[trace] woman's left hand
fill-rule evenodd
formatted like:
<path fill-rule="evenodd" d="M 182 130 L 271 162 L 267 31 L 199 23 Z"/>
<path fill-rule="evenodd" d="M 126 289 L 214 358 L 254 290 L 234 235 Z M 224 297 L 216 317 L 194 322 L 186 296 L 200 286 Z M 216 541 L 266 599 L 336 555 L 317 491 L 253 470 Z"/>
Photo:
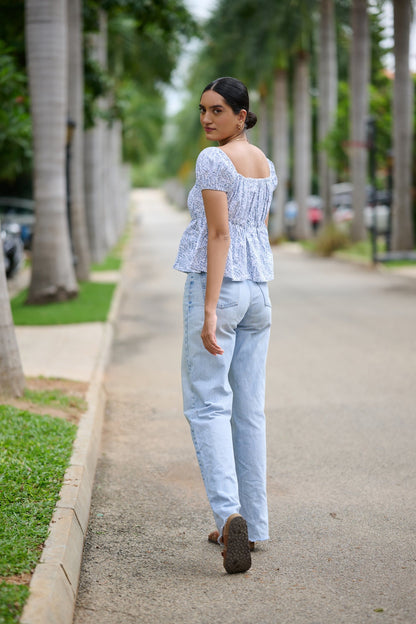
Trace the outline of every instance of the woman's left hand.
<path fill-rule="evenodd" d="M 201 333 L 201 337 L 205 348 L 213 355 L 222 355 L 224 352 L 222 348 L 218 345 L 216 338 L 216 333 L 217 317 L 215 312 L 211 313 L 206 312 L 204 322 L 203 328 Z"/>

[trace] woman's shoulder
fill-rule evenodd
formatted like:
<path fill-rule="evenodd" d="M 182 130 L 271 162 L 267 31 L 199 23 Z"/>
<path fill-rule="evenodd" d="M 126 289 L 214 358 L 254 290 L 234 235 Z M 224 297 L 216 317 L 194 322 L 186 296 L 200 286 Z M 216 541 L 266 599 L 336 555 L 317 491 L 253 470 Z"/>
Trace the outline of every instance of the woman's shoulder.
<path fill-rule="evenodd" d="M 223 172 L 230 176 L 234 175 L 235 171 L 234 165 L 227 155 L 218 147 L 207 147 L 199 153 L 196 163 L 196 172 L 208 171 L 219 172 Z"/>
<path fill-rule="evenodd" d="M 197 160 L 197 164 L 203 163 L 224 164 L 226 165 L 230 163 L 229 159 L 222 149 L 214 146 L 210 146 L 202 150 L 199 154 Z"/>

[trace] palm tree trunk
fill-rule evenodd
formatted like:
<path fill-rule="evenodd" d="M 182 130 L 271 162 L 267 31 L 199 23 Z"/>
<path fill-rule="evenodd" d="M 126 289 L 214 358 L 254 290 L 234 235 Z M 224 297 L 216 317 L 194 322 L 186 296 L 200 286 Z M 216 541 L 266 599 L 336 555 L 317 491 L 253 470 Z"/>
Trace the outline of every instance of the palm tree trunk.
<path fill-rule="evenodd" d="M 112 217 L 111 221 L 112 225 L 112 230 L 111 245 L 113 246 L 118 240 L 125 225 L 126 217 L 126 206 L 124 202 L 124 173 L 122 159 L 122 124 L 120 120 L 114 120 L 111 129 L 111 148 L 110 152 L 111 156 L 110 169 L 112 173 Z"/>
<path fill-rule="evenodd" d="M 91 256 L 94 262 L 101 262 L 105 257 L 108 250 L 108 245 L 106 239 L 106 223 L 108 211 L 106 207 L 108 203 L 106 159 L 106 124 L 103 119 L 98 119 L 93 127 L 86 131 L 85 136 L 84 164 L 85 172 L 85 198 L 89 240 Z M 105 12 L 100 11 L 100 29 L 98 33 L 92 33 L 88 36 L 93 58 L 104 68 L 106 67 L 107 43 L 107 21 Z M 102 97 L 98 104 L 100 108 L 104 108 L 106 101 Z"/>
<path fill-rule="evenodd" d="M 289 164 L 289 136 L 288 113 L 288 94 L 287 83 L 288 81 L 287 70 L 280 69 L 275 71 L 274 90 L 274 116 L 273 139 L 273 158 L 277 171 L 279 183 L 275 196 L 274 211 L 270 223 L 269 231 L 271 240 L 280 239 L 284 232 L 284 210 L 287 199 L 287 195 Z"/>
<path fill-rule="evenodd" d="M 413 84 L 409 66 L 409 43 L 412 7 L 410 0 L 394 0 L 394 40 L 395 70 L 393 104 L 393 147 L 394 163 L 393 178 L 394 182 L 393 193 L 392 234 L 392 250 L 412 250 L 414 245 L 414 235 L 412 213 L 412 146 L 413 124 Z"/>
<path fill-rule="evenodd" d="M 337 68 L 334 0 L 321 0 L 319 62 L 319 100 L 318 123 L 319 161 L 319 187 L 323 205 L 325 222 L 329 224 L 332 220 L 332 207 L 331 188 L 335 181 L 335 172 L 330 168 L 326 150 L 322 147 L 322 143 L 326 138 L 334 122 L 337 108 Z"/>
<path fill-rule="evenodd" d="M 354 214 L 351 233 L 353 241 L 365 240 L 366 236 L 366 231 L 364 219 L 364 210 L 366 203 L 367 162 L 366 127 L 366 120 L 368 112 L 369 49 L 369 32 L 366 0 L 353 0 L 351 9 L 352 37 L 350 57 L 350 87 L 351 99 L 350 122 L 350 147 L 349 154 L 351 181 L 353 186 L 352 205 Z"/>
<path fill-rule="evenodd" d="M 67 100 L 67 51 L 66 6 L 65 0 L 26 0 L 26 34 L 29 78 L 34 144 L 34 190 L 36 209 L 36 219 L 32 255 L 32 275 L 29 293 L 29 301 L 35 303 L 66 300 L 77 295 L 78 290 L 74 272 L 69 236 L 66 203 L 65 149 Z"/>
<path fill-rule="evenodd" d="M 83 82 L 83 54 L 81 0 L 71 0 L 67 2 L 68 18 L 68 116 L 76 124 L 70 151 L 69 174 L 71 205 L 71 229 L 72 239 L 76 261 L 76 275 L 79 280 L 88 281 L 90 261 L 84 194 L 84 169 L 83 165 L 84 143 Z"/>
<path fill-rule="evenodd" d="M 2 240 L 0 238 L 0 397 L 13 397 L 22 395 L 25 383 L 16 337 L 11 312 L 5 271 Z"/>
<path fill-rule="evenodd" d="M 298 209 L 296 224 L 296 236 L 299 240 L 310 238 L 310 226 L 307 211 L 307 201 L 311 185 L 311 117 L 309 65 L 309 55 L 304 51 L 300 51 L 297 55 L 296 59 L 294 85 L 295 89 L 294 104 L 294 194 Z"/>
<path fill-rule="evenodd" d="M 267 94 L 267 87 L 265 84 L 261 84 L 259 88 L 260 102 L 259 106 L 260 110 L 260 116 L 259 123 L 260 127 L 259 140 L 259 147 L 267 156 L 268 152 L 269 123 L 268 117 Z"/>

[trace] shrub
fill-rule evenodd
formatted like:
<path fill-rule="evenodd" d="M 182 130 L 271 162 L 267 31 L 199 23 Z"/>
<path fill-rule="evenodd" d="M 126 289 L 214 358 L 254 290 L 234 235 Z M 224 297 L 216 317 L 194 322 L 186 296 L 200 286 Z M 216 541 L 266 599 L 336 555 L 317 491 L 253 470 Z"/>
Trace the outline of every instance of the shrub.
<path fill-rule="evenodd" d="M 314 251 L 319 255 L 328 257 L 338 250 L 345 249 L 350 243 L 348 235 L 333 224 L 330 224 L 324 227 L 316 239 Z"/>

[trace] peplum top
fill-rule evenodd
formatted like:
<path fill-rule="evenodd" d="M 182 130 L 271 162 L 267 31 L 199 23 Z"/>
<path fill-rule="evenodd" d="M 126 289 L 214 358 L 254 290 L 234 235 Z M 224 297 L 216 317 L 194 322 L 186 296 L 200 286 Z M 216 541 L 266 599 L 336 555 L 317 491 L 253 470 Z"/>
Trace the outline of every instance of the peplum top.
<path fill-rule="evenodd" d="M 181 239 L 174 269 L 185 272 L 207 272 L 207 248 L 208 232 L 202 193 L 204 189 L 224 191 L 227 195 L 230 242 L 224 276 L 235 281 L 251 280 L 257 282 L 265 282 L 273 279 L 273 258 L 269 242 L 268 233 L 265 221 L 270 209 L 273 193 L 277 185 L 277 178 L 273 163 L 268 159 L 270 172 L 267 178 L 249 178 L 239 174 L 229 157 L 219 147 L 208 147 L 199 154 L 196 164 L 196 181 L 188 196 L 188 204 L 191 220 Z"/>

